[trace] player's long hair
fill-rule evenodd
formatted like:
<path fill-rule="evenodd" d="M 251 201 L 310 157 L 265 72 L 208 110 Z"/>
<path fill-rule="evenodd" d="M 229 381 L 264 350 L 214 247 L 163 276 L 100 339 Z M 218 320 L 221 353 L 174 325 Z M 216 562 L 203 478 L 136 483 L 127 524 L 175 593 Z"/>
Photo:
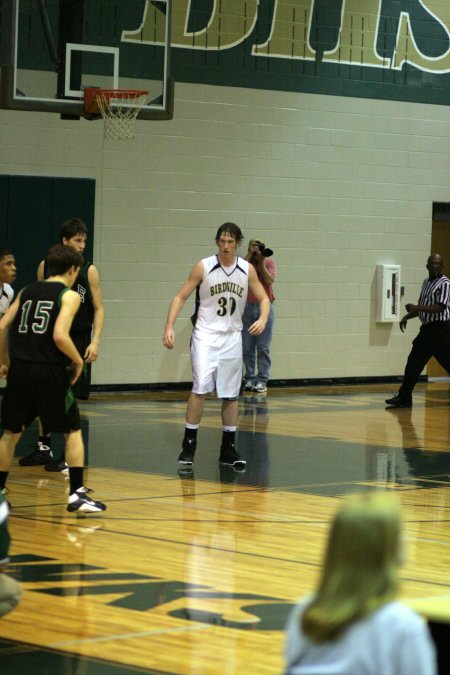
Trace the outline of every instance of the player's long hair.
<path fill-rule="evenodd" d="M 235 224 L 230 222 L 226 222 L 218 228 L 215 240 L 217 244 L 222 234 L 228 234 L 232 236 L 235 241 L 239 244 L 243 241 L 243 234 L 240 228 Z"/>
<path fill-rule="evenodd" d="M 398 569 L 400 561 L 401 515 L 399 504 L 392 498 L 384 495 L 351 497 L 338 512 L 332 525 L 325 554 L 323 571 L 315 597 L 305 611 L 301 620 L 303 632 L 308 638 L 319 643 L 336 639 L 349 625 L 366 616 L 395 598 L 398 592 Z"/>

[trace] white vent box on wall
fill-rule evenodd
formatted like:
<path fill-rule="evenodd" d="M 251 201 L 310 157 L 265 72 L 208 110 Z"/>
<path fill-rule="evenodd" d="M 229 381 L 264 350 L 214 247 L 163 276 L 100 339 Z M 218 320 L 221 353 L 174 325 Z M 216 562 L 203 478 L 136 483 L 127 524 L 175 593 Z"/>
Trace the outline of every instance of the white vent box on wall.
<path fill-rule="evenodd" d="M 400 280 L 401 274 L 401 266 L 397 265 L 377 265 L 377 309 L 376 322 L 393 322 L 400 321 L 400 302 L 401 284 Z"/>

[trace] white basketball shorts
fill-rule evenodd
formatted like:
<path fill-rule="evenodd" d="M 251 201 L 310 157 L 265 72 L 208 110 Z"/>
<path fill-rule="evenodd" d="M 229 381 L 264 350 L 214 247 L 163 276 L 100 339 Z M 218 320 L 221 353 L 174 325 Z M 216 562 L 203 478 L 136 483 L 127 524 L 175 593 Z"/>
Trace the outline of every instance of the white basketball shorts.
<path fill-rule="evenodd" d="M 205 394 L 216 390 L 217 398 L 233 398 L 239 395 L 242 377 L 242 340 L 241 331 L 226 333 L 208 333 L 194 329 L 191 341 L 191 357 L 193 381 L 192 393 Z"/>

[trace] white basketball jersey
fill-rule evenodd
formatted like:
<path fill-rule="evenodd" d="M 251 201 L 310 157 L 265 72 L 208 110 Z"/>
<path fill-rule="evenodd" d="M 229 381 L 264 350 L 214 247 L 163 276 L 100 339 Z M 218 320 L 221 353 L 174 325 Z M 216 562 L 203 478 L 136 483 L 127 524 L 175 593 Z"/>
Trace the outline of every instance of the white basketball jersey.
<path fill-rule="evenodd" d="M 234 264 L 228 268 L 221 267 L 217 254 L 202 260 L 204 271 L 203 278 L 196 290 L 196 302 L 193 320 L 196 329 L 212 333 L 221 333 L 242 331 L 242 322 L 241 318 L 245 308 L 248 289 L 248 269 L 249 263 L 242 258 L 237 257 Z"/>
<path fill-rule="evenodd" d="M 12 301 L 14 294 L 12 287 L 8 284 L 4 283 L 1 289 L 0 304 L 0 318 L 5 314 L 8 308 Z"/>

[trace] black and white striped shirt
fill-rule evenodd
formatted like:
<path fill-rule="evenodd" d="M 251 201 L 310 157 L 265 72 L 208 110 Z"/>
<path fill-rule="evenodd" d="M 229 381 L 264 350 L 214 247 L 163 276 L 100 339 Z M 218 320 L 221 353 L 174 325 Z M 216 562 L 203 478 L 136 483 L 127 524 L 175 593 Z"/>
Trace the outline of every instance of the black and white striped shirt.
<path fill-rule="evenodd" d="M 424 279 L 418 305 L 429 305 L 438 304 L 442 305 L 442 312 L 434 313 L 419 312 L 419 320 L 424 324 L 440 321 L 450 321 L 450 281 L 444 274 L 434 279 Z"/>

